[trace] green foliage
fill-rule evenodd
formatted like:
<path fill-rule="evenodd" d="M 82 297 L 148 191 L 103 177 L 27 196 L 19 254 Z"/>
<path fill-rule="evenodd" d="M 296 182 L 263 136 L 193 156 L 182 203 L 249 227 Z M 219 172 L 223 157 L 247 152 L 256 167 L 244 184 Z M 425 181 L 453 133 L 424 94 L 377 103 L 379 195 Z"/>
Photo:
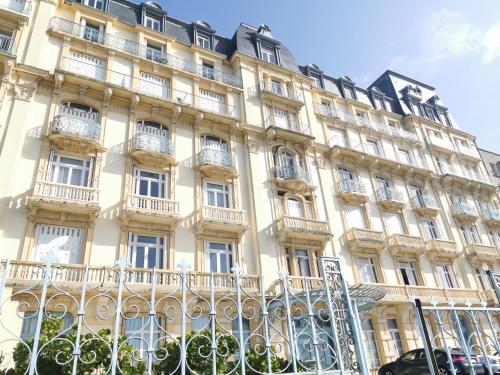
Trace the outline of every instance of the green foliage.
<path fill-rule="evenodd" d="M 246 366 L 246 374 L 253 375 L 257 375 L 265 373 L 269 373 L 268 366 L 267 357 L 267 353 L 259 348 L 251 348 L 246 354 L 246 362 L 248 366 Z M 275 355 L 271 355 L 271 367 L 273 373 L 277 373 L 284 372 L 288 364 L 286 360 L 282 358 Z M 271 352 L 273 351 L 271 347 Z"/>
<path fill-rule="evenodd" d="M 73 349 L 77 336 L 75 327 L 57 337 L 63 330 L 63 319 L 46 319 L 42 324 L 39 346 L 40 351 L 37 360 L 38 375 L 55 375 L 71 373 L 73 364 Z M 98 338 L 89 333 L 80 337 L 81 352 L 76 374 L 81 375 L 89 375 L 100 369 L 108 369 L 111 365 L 111 349 L 113 345 L 113 338 L 110 329 L 103 329 L 98 332 Z M 125 375 L 142 375 L 145 369 L 145 364 L 135 360 L 134 355 L 135 347 L 125 342 L 126 337 L 119 337 L 119 346 L 120 350 L 118 358 L 120 372 Z M 4 375 L 20 375 L 26 373 L 31 358 L 30 353 L 33 346 L 33 339 L 28 339 L 26 344 L 20 343 L 14 348 L 13 357 L 15 365 L 12 373 L 7 373 Z"/>

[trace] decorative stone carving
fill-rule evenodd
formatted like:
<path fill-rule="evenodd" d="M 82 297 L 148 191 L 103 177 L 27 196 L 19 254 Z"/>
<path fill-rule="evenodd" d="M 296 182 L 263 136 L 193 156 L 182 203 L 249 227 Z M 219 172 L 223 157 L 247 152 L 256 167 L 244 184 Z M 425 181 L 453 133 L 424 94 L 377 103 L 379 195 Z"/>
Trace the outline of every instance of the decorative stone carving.
<path fill-rule="evenodd" d="M 80 99 L 84 99 L 87 95 L 88 91 L 88 87 L 83 85 L 81 85 L 79 91 Z"/>
<path fill-rule="evenodd" d="M 59 95 L 62 84 L 64 80 L 64 75 L 60 73 L 56 73 L 54 76 L 54 94 Z"/>
<path fill-rule="evenodd" d="M 106 87 L 104 90 L 104 98 L 103 103 L 104 107 L 109 107 L 111 98 L 113 93 L 113 89 L 109 87 Z"/>
<path fill-rule="evenodd" d="M 134 95 L 133 97 L 132 95 L 130 109 L 130 113 L 135 113 L 139 102 L 140 100 L 140 96 L 138 95 Z"/>
<path fill-rule="evenodd" d="M 181 106 L 175 106 L 175 107 L 172 112 L 172 123 L 176 123 L 177 121 L 177 119 L 180 114 L 182 110 Z"/>
<path fill-rule="evenodd" d="M 36 89 L 35 87 L 20 84 L 16 84 L 15 87 L 15 95 L 16 99 L 28 101 L 32 99 L 35 93 Z"/>

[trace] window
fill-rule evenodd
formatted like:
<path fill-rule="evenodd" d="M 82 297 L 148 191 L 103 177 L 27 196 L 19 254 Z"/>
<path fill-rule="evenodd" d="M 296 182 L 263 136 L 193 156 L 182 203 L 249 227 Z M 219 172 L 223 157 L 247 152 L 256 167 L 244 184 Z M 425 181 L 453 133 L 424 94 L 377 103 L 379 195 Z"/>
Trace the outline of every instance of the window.
<path fill-rule="evenodd" d="M 233 244 L 225 243 L 207 242 L 207 263 L 207 267 L 210 272 L 216 272 L 227 273 L 231 272 L 233 265 Z"/>
<path fill-rule="evenodd" d="M 160 31 L 161 30 L 160 25 L 160 20 L 157 19 L 147 15 L 145 15 L 144 18 L 144 26 L 151 29 L 156 31 Z"/>
<path fill-rule="evenodd" d="M 373 258 L 369 258 L 357 257 L 357 263 L 360 275 L 361 281 L 369 283 L 378 283 L 378 281 L 376 269 L 375 262 Z"/>
<path fill-rule="evenodd" d="M 419 116 L 423 115 L 421 113 L 420 106 L 416 103 L 412 102 L 411 105 L 411 109 L 413 113 L 414 114 L 418 116 Z"/>
<path fill-rule="evenodd" d="M 94 42 L 100 42 L 102 41 L 103 31 L 103 27 L 98 25 L 93 25 L 86 22 L 85 29 L 84 27 L 83 33 L 84 31 L 83 38 L 85 39 Z"/>
<path fill-rule="evenodd" d="M 208 36 L 198 33 L 197 32 L 196 45 L 198 45 L 200 47 L 207 49 L 211 49 L 210 46 L 210 39 Z"/>
<path fill-rule="evenodd" d="M 346 219 L 348 227 L 351 228 L 366 229 L 366 225 L 364 208 L 363 207 L 355 206 L 347 206 L 346 204 L 345 208 L 346 212 Z"/>
<path fill-rule="evenodd" d="M 500 232 L 495 230 L 491 230 L 489 233 L 491 237 L 492 243 L 493 243 L 495 247 L 500 249 Z"/>
<path fill-rule="evenodd" d="M 305 217 L 304 212 L 302 201 L 300 199 L 291 197 L 287 199 L 288 216 L 298 217 L 302 218 Z"/>
<path fill-rule="evenodd" d="M 336 145 L 342 147 L 347 147 L 347 145 L 345 131 L 341 129 L 335 128 L 329 128 L 330 140 L 330 146 L 334 146 Z"/>
<path fill-rule="evenodd" d="M 134 181 L 133 186 L 134 194 L 143 196 L 161 198 L 166 198 L 165 181 L 165 174 L 147 171 L 139 169 L 134 169 Z"/>
<path fill-rule="evenodd" d="M 275 108 L 274 112 L 275 124 L 273 124 L 277 127 L 285 129 L 289 129 L 290 128 L 289 119 L 289 115 L 287 111 L 276 108 Z"/>
<path fill-rule="evenodd" d="M 364 112 L 362 112 L 356 111 L 356 119 L 358 124 L 364 126 L 362 125 L 366 126 L 368 125 L 368 121 L 367 114 Z"/>
<path fill-rule="evenodd" d="M 276 94 L 279 95 L 283 96 L 284 94 L 284 89 L 282 84 L 280 81 L 272 80 L 271 81 L 271 91 Z"/>
<path fill-rule="evenodd" d="M 201 108 L 207 111 L 220 114 L 225 114 L 225 97 L 216 93 L 204 90 L 200 90 L 200 104 Z"/>
<path fill-rule="evenodd" d="M 470 225 L 460 225 L 460 228 L 465 241 L 468 245 L 473 244 L 481 244 L 481 241 L 476 225 L 472 224 Z"/>
<path fill-rule="evenodd" d="M 218 137 L 207 135 L 202 135 L 201 138 L 201 145 L 202 149 L 208 148 L 227 152 L 228 150 L 228 146 L 226 141 Z"/>
<path fill-rule="evenodd" d="M 165 79 L 161 77 L 144 72 L 141 72 L 140 87 L 140 91 L 148 95 L 161 98 L 169 98 L 170 96 L 169 84 L 169 80 Z"/>
<path fill-rule="evenodd" d="M 368 355 L 368 361 L 371 368 L 376 368 L 380 366 L 380 360 L 379 355 L 376 338 L 376 334 L 373 326 L 372 319 L 366 317 L 362 322 L 362 327 L 364 339 L 365 348 Z"/>
<path fill-rule="evenodd" d="M 240 331 L 243 335 L 243 338 L 245 347 L 245 351 L 248 351 L 250 348 L 250 323 L 249 319 L 242 317 L 242 327 L 241 331 L 240 330 L 238 317 L 236 317 L 232 322 L 232 334 L 238 341 L 240 337 Z"/>
<path fill-rule="evenodd" d="M 345 98 L 355 100 L 355 97 L 354 92 L 352 88 L 344 87 Z"/>
<path fill-rule="evenodd" d="M 411 154 L 409 150 L 399 148 L 398 151 L 399 161 L 409 165 L 413 165 L 413 159 Z"/>
<path fill-rule="evenodd" d="M 425 107 L 425 113 L 427 118 L 433 121 L 435 121 L 435 117 L 432 109 L 427 107 Z"/>
<path fill-rule="evenodd" d="M 452 269 L 450 265 L 436 265 L 436 272 L 437 272 L 440 283 L 443 288 L 455 288 L 455 281 Z"/>
<path fill-rule="evenodd" d="M 191 322 L 191 330 L 193 331 L 197 331 L 206 329 L 210 329 L 210 324 L 209 326 L 210 321 L 210 317 L 208 316 L 203 315 L 192 319 Z"/>
<path fill-rule="evenodd" d="M 458 315 L 458 319 L 463 337 L 466 342 L 469 343 L 471 342 L 471 335 L 467 321 L 467 320 L 466 316 L 462 315 Z M 453 324 L 455 332 L 455 335 L 456 339 L 454 338 L 455 343 L 454 344 L 458 346 L 461 346 L 460 339 L 460 335 L 459 330 L 457 324 L 455 320 L 453 320 Z"/>
<path fill-rule="evenodd" d="M 262 45 L 261 46 L 261 59 L 268 62 L 273 64 L 277 64 L 277 60 L 275 50 L 274 48 L 269 47 Z"/>
<path fill-rule="evenodd" d="M 427 239 L 438 239 L 441 237 L 440 236 L 437 223 L 434 219 L 430 220 L 426 219 L 422 219 L 421 221 L 422 227 L 423 225 L 424 237 Z"/>
<path fill-rule="evenodd" d="M 295 250 L 295 255 L 297 263 L 297 276 L 310 277 L 312 276 L 311 270 L 311 266 L 308 251 L 304 250 Z"/>
<path fill-rule="evenodd" d="M 49 253 L 53 253 L 53 263 L 73 264 L 81 262 L 81 255 L 85 231 L 81 228 L 41 224 L 37 224 L 35 230 L 35 247 L 33 253 L 34 260 L 39 261 L 45 260 Z"/>
<path fill-rule="evenodd" d="M 153 61 L 157 62 L 161 62 L 162 60 L 163 54 L 162 47 L 161 47 L 151 44 L 148 41 L 146 51 L 146 58 Z"/>
<path fill-rule="evenodd" d="M 149 344 L 156 350 L 160 345 L 163 323 L 164 319 L 160 317 L 138 316 L 139 317 L 127 318 L 124 319 L 125 335 L 128 339 L 127 342 L 131 344 L 138 352 L 140 358 L 145 358 L 147 354 L 146 354 Z M 153 332 L 152 340 L 150 343 L 150 325 L 153 320 L 152 332 Z"/>
<path fill-rule="evenodd" d="M 394 234 L 405 234 L 405 229 L 404 227 L 402 215 L 400 213 L 390 212 L 384 212 L 385 224 L 387 231 L 389 235 Z"/>
<path fill-rule="evenodd" d="M 379 156 L 380 154 L 378 143 L 376 140 L 367 140 L 366 147 L 366 151 L 367 153 L 375 156 Z"/>
<path fill-rule="evenodd" d="M 105 6 L 104 0 L 84 0 L 84 5 L 94 8 L 99 10 L 104 11 L 104 4 Z"/>
<path fill-rule="evenodd" d="M 226 208 L 232 208 L 231 188 L 231 184 L 220 184 L 208 182 L 205 182 L 205 189 L 206 205 L 215 207 Z"/>
<path fill-rule="evenodd" d="M 312 79 L 313 77 L 314 86 L 318 88 L 323 88 L 322 82 L 320 77 L 315 76 L 311 76 Z"/>
<path fill-rule="evenodd" d="M 447 114 L 448 113 L 443 112 L 439 112 L 439 118 L 441 123 L 448 126 L 452 126 L 449 118 Z"/>
<path fill-rule="evenodd" d="M 130 233 L 129 236 L 129 256 L 132 267 L 137 268 L 161 268 L 159 269 L 167 268 L 166 243 L 166 237 L 160 236 L 149 236 Z"/>
<path fill-rule="evenodd" d="M 410 262 L 399 262 L 399 266 L 404 285 L 406 285 L 419 286 L 418 281 L 414 264 Z"/>
<path fill-rule="evenodd" d="M 49 164 L 48 176 L 47 180 L 51 182 L 68 185 L 79 186 L 83 186 L 87 187 L 90 186 L 91 160 L 80 159 L 69 157 L 55 153 L 52 153 L 51 160 Z"/>
<path fill-rule="evenodd" d="M 381 99 L 374 99 L 375 107 L 375 108 L 381 110 L 379 109 L 384 109 L 383 103 Z"/>
<path fill-rule="evenodd" d="M 323 115 L 330 117 L 334 117 L 334 113 L 330 102 L 326 100 L 322 100 L 320 106 L 321 104 L 321 111 Z"/>
<path fill-rule="evenodd" d="M 104 60 L 97 58 L 93 56 L 81 53 L 76 51 L 71 51 L 71 58 L 67 60 L 67 70 L 76 74 L 80 75 L 94 79 L 100 80 L 104 80 L 105 76 L 105 64 Z"/>
<path fill-rule="evenodd" d="M 141 120 L 136 122 L 136 134 L 147 134 L 148 136 L 140 139 L 143 147 L 149 151 L 156 152 L 167 152 L 167 143 L 169 140 L 169 129 L 161 124 L 145 120 Z"/>
<path fill-rule="evenodd" d="M 210 63 L 204 61 L 202 64 L 202 76 L 205 78 L 211 79 L 211 80 L 215 79 L 215 76 L 214 65 Z"/>
<path fill-rule="evenodd" d="M 20 336 L 21 339 L 26 342 L 29 339 L 33 338 L 35 334 L 38 315 L 38 311 L 26 311 L 24 314 L 22 324 Z M 69 313 L 57 312 L 52 311 L 50 312 L 44 312 L 42 316 L 42 321 L 44 321 L 48 318 L 48 314 L 52 320 L 59 319 L 63 319 L 63 326 L 62 331 L 68 330 L 73 324 L 74 320 L 73 315 Z"/>
<path fill-rule="evenodd" d="M 396 319 L 387 319 L 388 330 L 391 340 L 393 353 L 399 358 L 403 353 L 404 351 L 401 338 L 400 333 Z"/>
<path fill-rule="evenodd" d="M 477 281 L 479 285 L 482 290 L 486 290 L 489 289 L 490 284 L 489 279 L 485 271 L 482 267 L 478 267 L 480 268 L 475 268 L 475 270 Z"/>

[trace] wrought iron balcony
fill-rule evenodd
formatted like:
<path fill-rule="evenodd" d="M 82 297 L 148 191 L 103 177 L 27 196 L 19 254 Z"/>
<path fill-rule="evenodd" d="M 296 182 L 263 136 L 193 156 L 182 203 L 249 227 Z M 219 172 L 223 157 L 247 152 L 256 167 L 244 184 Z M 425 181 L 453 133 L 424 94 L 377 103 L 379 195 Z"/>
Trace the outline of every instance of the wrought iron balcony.
<path fill-rule="evenodd" d="M 282 216 L 277 222 L 277 227 L 278 233 L 281 239 L 284 240 L 292 238 L 307 240 L 311 240 L 320 242 L 324 245 L 328 241 L 332 235 L 327 221 L 321 220 L 313 220 L 300 217 L 286 216 Z"/>
<path fill-rule="evenodd" d="M 322 104 L 324 103 L 313 102 L 313 107 L 316 115 L 329 119 L 339 118 L 335 109 L 328 105 Z"/>
<path fill-rule="evenodd" d="M 461 253 L 458 249 L 456 244 L 454 241 L 450 241 L 438 239 L 433 239 L 426 241 L 427 256 L 433 261 L 438 260 L 452 260 L 457 258 Z"/>
<path fill-rule="evenodd" d="M 500 210 L 493 208 L 485 208 L 481 210 L 481 216 L 484 222 L 489 225 L 492 226 L 499 226 L 500 224 Z"/>
<path fill-rule="evenodd" d="M 71 108 L 63 107 L 63 114 L 56 116 L 50 125 L 49 132 L 49 138 L 62 149 L 73 151 L 86 153 L 97 150 L 101 148 L 101 127 L 96 113 L 91 113 L 75 110 Z"/>
<path fill-rule="evenodd" d="M 142 164 L 162 169 L 169 165 L 175 163 L 174 146 L 166 137 L 161 135 L 141 132 L 134 135 L 130 143 L 130 156 Z"/>
<path fill-rule="evenodd" d="M 421 195 L 417 196 L 413 196 L 410 201 L 413 209 L 421 216 L 427 218 L 433 218 L 438 214 L 439 210 L 436 200 L 432 196 L 426 195 Z"/>
<path fill-rule="evenodd" d="M 388 246 L 390 250 L 394 256 L 406 256 L 419 257 L 425 253 L 425 243 L 421 237 L 402 234 L 394 234 L 388 237 Z"/>
<path fill-rule="evenodd" d="M 247 230 L 248 226 L 247 213 L 243 210 L 204 205 L 201 209 L 198 224 L 198 229 L 201 233 L 207 230 L 234 232 L 240 235 Z"/>
<path fill-rule="evenodd" d="M 464 247 L 465 252 L 467 257 L 472 263 L 481 264 L 486 263 L 495 265 L 500 258 L 500 254 L 499 250 L 494 247 L 480 244 L 470 244 Z"/>
<path fill-rule="evenodd" d="M 30 13 L 32 4 L 30 0 L 0 0 L 0 8 L 4 8 L 20 13 L 24 15 L 28 15 Z"/>
<path fill-rule="evenodd" d="M 297 190 L 304 189 L 311 185 L 311 180 L 309 172 L 305 168 L 298 166 L 276 166 L 274 169 L 274 174 L 275 180 L 278 185 L 288 189 Z"/>
<path fill-rule="evenodd" d="M 78 213 L 83 213 L 94 214 L 99 211 L 99 190 L 91 187 L 78 186 L 62 184 L 48 181 L 36 181 L 35 184 L 33 194 L 28 201 L 28 207 L 38 207 L 48 209 L 54 211 L 65 211 L 69 210 Z"/>
<path fill-rule="evenodd" d="M 367 202 L 369 198 L 367 194 L 366 195 L 366 190 L 364 184 L 360 181 L 354 181 L 346 179 L 341 179 L 338 183 L 338 188 L 339 194 L 346 203 L 354 203 L 358 204 L 362 203 Z"/>
<path fill-rule="evenodd" d="M 209 147 L 205 147 L 198 153 L 198 167 L 205 175 L 210 176 L 221 176 L 226 178 L 233 177 L 237 175 L 236 167 L 231 154 L 229 151 L 227 151 Z"/>
<path fill-rule="evenodd" d="M 266 80 L 260 82 L 258 89 L 258 94 L 264 99 L 271 99 L 283 102 L 283 103 L 300 107 L 304 105 L 304 102 L 302 98 L 298 96 L 294 89 L 292 87 L 288 87 L 284 84 L 279 84 Z"/>
<path fill-rule="evenodd" d="M 130 40 L 122 38 L 118 36 L 106 33 L 98 33 L 86 27 L 58 17 L 53 17 L 50 22 L 49 29 L 51 31 L 75 36 L 102 44 L 114 50 L 126 53 L 162 64 L 174 69 L 182 71 L 239 88 L 243 88 L 241 77 L 234 74 L 213 69 L 209 71 L 200 64 L 196 64 L 181 57 L 166 53 L 162 51 L 158 51 Z"/>
<path fill-rule="evenodd" d="M 457 220 L 463 223 L 471 223 L 477 220 L 478 214 L 476 210 L 472 204 L 464 202 L 456 202 L 452 204 L 452 213 Z"/>
<path fill-rule="evenodd" d="M 6 54 L 9 55 L 15 55 L 14 46 L 14 41 L 12 37 L 4 36 L 5 35 L 0 35 L 0 53 Z"/>
<path fill-rule="evenodd" d="M 402 193 L 396 189 L 391 187 L 385 187 L 377 190 L 376 194 L 378 202 L 385 208 L 391 210 L 398 210 L 403 209 L 406 205 Z"/>
<path fill-rule="evenodd" d="M 379 231 L 357 228 L 350 228 L 346 233 L 346 240 L 347 244 L 352 251 L 373 251 L 380 252 L 385 247 L 385 243 L 383 233 Z"/>
<path fill-rule="evenodd" d="M 124 212 L 127 217 L 136 221 L 169 224 L 175 223 L 180 219 L 179 208 L 179 202 L 164 198 L 146 196 L 134 194 L 129 194 L 126 201 Z"/>

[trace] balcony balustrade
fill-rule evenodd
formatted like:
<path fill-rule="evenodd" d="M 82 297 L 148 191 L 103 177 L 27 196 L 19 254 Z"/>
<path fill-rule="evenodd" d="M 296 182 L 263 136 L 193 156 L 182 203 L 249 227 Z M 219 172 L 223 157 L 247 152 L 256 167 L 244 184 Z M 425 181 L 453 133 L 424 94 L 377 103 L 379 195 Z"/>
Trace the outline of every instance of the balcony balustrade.
<path fill-rule="evenodd" d="M 143 222 L 167 224 L 171 224 L 175 223 L 180 219 L 179 202 L 164 198 L 155 197 L 133 194 L 129 194 L 124 208 L 124 213 L 128 219 Z"/>
<path fill-rule="evenodd" d="M 239 88 L 243 87 L 241 78 L 235 75 L 230 73 L 208 68 L 174 55 L 152 49 L 132 41 L 107 33 L 97 33 L 89 28 L 58 17 L 53 17 L 50 22 L 49 31 L 66 34 L 78 37 L 98 43 L 117 51 L 156 62 L 174 69 Z"/>
<path fill-rule="evenodd" d="M 260 95 L 263 99 L 267 99 L 277 101 L 287 105 L 291 105 L 299 108 L 303 106 L 304 102 L 302 98 L 298 95 L 292 87 L 289 87 L 284 84 L 278 84 L 272 81 L 262 80 L 256 90 L 258 95 Z"/>
<path fill-rule="evenodd" d="M 352 251 L 361 252 L 380 252 L 385 247 L 385 243 L 383 233 L 379 231 L 365 229 L 355 228 L 350 228 L 346 233 L 346 240 L 347 244 Z"/>
<path fill-rule="evenodd" d="M 469 203 L 465 202 L 456 202 L 452 204 L 452 213 L 455 218 L 460 222 L 465 224 L 469 224 L 475 222 L 478 218 L 478 213 L 473 205 Z"/>
<path fill-rule="evenodd" d="M 274 174 L 275 180 L 278 185 L 288 189 L 294 190 L 298 190 L 305 189 L 310 186 L 311 182 L 311 178 L 309 173 L 304 167 L 298 166 L 276 166 L 274 169 Z"/>
<path fill-rule="evenodd" d="M 229 151 L 208 147 L 203 147 L 198 155 L 198 169 L 207 176 L 217 176 L 225 178 L 228 178 L 237 176 L 237 170 L 231 154 Z"/>
<path fill-rule="evenodd" d="M 8 55 L 15 55 L 14 46 L 14 42 L 13 38 L 8 36 L 0 35 L 0 53 L 2 53 Z"/>
<path fill-rule="evenodd" d="M 175 163 L 174 148 L 172 143 L 167 139 L 165 135 L 143 132 L 141 132 L 134 135 L 129 146 L 131 157 L 140 163 L 144 165 L 150 166 L 161 169 L 166 168 L 167 166 Z"/>
<path fill-rule="evenodd" d="M 388 246 L 390 250 L 394 256 L 403 256 L 401 257 L 409 256 L 417 258 L 425 253 L 425 243 L 421 237 L 402 234 L 394 234 L 388 237 Z"/>
<path fill-rule="evenodd" d="M 367 202 L 369 198 L 366 192 L 364 184 L 360 181 L 356 181 L 345 179 L 341 179 L 338 183 L 338 189 L 339 195 L 346 203 L 350 204 L 354 203 L 355 204 L 361 204 Z"/>
<path fill-rule="evenodd" d="M 420 195 L 416 196 L 413 196 L 410 201 L 413 209 L 421 216 L 425 218 L 432 218 L 436 217 L 439 212 L 439 208 L 435 199 L 428 195 Z"/>
<path fill-rule="evenodd" d="M 206 230 L 233 232 L 242 235 L 247 230 L 248 226 L 247 213 L 243 210 L 205 205 L 201 207 L 198 224 L 198 231 L 203 232 Z"/>
<path fill-rule="evenodd" d="M 434 261 L 445 260 L 443 261 L 448 261 L 456 259 L 460 254 L 460 252 L 457 248 L 455 241 L 450 241 L 438 239 L 432 239 L 427 241 L 426 242 L 427 255 L 430 259 Z"/>
<path fill-rule="evenodd" d="M 54 211 L 69 211 L 77 213 L 96 214 L 99 210 L 99 192 L 96 188 L 89 187 L 69 185 L 46 181 L 36 181 L 34 188 L 33 195 L 28 199 L 28 208 L 42 208 Z"/>
<path fill-rule="evenodd" d="M 32 2 L 29 0 L 0 0 L 0 8 L 2 8 L 19 13 L 23 15 L 27 15 L 31 12 Z"/>
<path fill-rule="evenodd" d="M 500 210 L 493 208 L 485 208 L 481 210 L 481 216 L 484 223 L 490 226 L 497 227 L 495 226 L 500 226 Z"/>
<path fill-rule="evenodd" d="M 307 219 L 306 218 L 289 216 L 282 216 L 277 222 L 277 228 L 280 239 L 284 240 L 292 238 L 307 240 L 319 241 L 323 244 L 327 242 L 332 235 L 327 221 Z"/>
<path fill-rule="evenodd" d="M 444 152 L 448 154 L 452 154 L 456 151 L 455 150 L 452 143 L 449 139 L 445 138 L 436 137 L 436 136 L 432 134 L 428 134 L 428 143 L 430 147 L 437 150 L 438 151 Z"/>
<path fill-rule="evenodd" d="M 143 74 L 140 78 L 131 76 L 104 68 L 102 60 L 97 59 L 83 61 L 78 58 L 74 58 L 64 57 L 61 66 L 61 70 L 78 76 L 82 76 L 100 82 L 108 84 L 115 88 L 125 90 L 125 92 L 134 92 L 177 105 L 196 109 L 204 112 L 207 119 L 216 119 L 227 122 L 231 122 L 237 118 L 235 107 L 213 99 L 204 96 L 196 95 L 170 88 L 167 81 L 163 84 L 153 79 L 153 75 Z"/>
<path fill-rule="evenodd" d="M 49 139 L 56 144 L 59 148 L 74 151 L 80 151 L 84 153 L 89 153 L 93 151 L 97 151 L 102 148 L 101 137 L 101 129 L 98 117 L 98 114 L 67 107 L 63 106 L 61 110 L 61 114 L 55 117 L 49 128 Z"/>
<path fill-rule="evenodd" d="M 377 190 L 376 195 L 378 201 L 385 209 L 390 210 L 401 210 L 405 208 L 406 204 L 403 197 L 402 193 L 396 189 L 392 187 L 384 187 Z"/>
<path fill-rule="evenodd" d="M 290 141 L 294 141 L 302 143 L 305 145 L 309 145 L 315 137 L 312 134 L 310 126 L 308 123 L 302 123 L 294 118 L 286 119 L 271 116 L 265 120 L 265 126 L 267 130 L 268 138 L 278 138 L 281 140 Z"/>
<path fill-rule="evenodd" d="M 465 253 L 470 262 L 476 264 L 481 264 L 486 263 L 495 265 L 500 258 L 500 254 L 499 250 L 494 247 L 480 244 L 470 244 L 464 247 Z"/>

